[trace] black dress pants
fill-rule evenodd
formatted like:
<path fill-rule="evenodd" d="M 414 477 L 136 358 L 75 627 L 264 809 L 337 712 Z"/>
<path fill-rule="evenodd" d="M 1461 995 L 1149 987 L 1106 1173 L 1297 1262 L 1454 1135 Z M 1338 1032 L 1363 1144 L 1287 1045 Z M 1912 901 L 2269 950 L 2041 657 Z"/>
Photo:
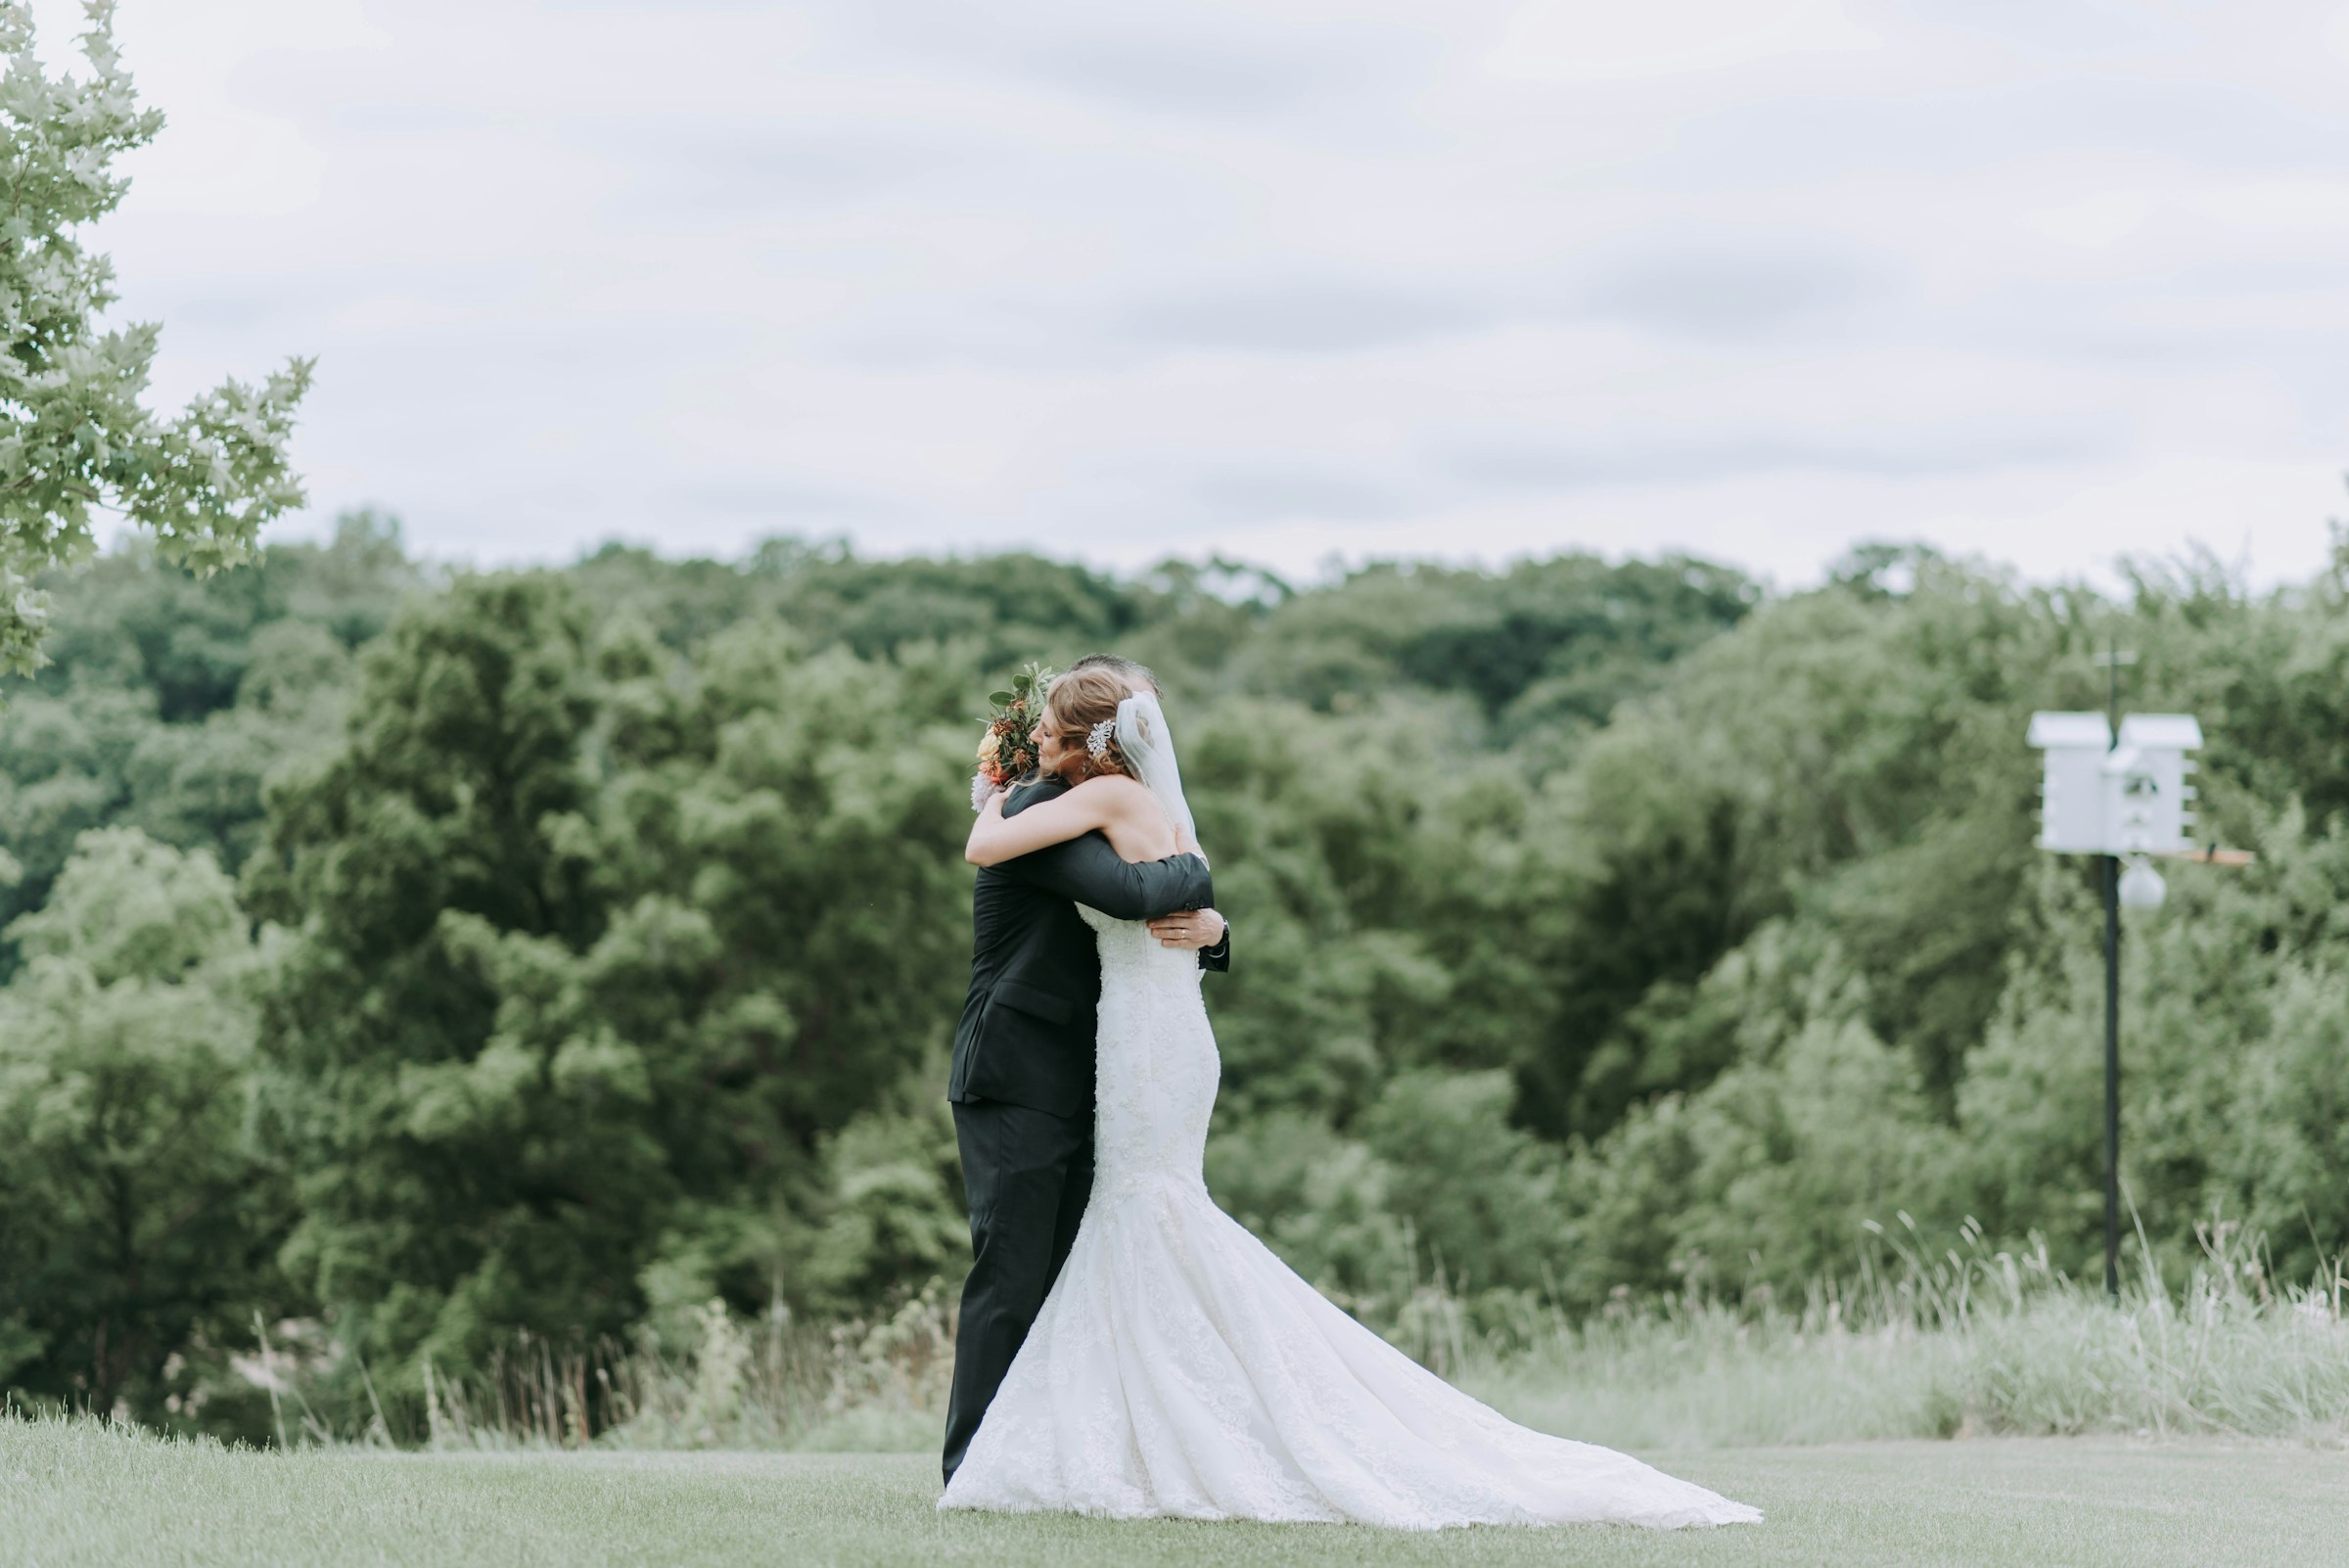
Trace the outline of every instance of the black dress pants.
<path fill-rule="evenodd" d="M 1070 1252 L 1089 1196 L 1094 1169 L 1091 1109 L 1072 1118 L 996 1100 L 953 1104 L 953 1112 L 970 1217 L 974 1261 L 961 1297 L 943 1466 L 950 1480 Z"/>

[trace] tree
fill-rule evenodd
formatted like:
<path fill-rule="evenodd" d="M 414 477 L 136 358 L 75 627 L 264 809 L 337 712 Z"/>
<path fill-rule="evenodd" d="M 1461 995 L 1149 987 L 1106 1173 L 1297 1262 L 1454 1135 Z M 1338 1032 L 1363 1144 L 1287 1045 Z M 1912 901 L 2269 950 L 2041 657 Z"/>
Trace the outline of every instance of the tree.
<path fill-rule="evenodd" d="M 400 600 L 426 580 L 400 551 L 395 524 L 360 512 L 341 518 L 332 543 L 273 543 L 245 568 L 205 581 L 161 561 L 151 541 L 127 541 L 56 584 L 60 623 L 45 646 L 51 662 L 17 692 L 0 726 L 0 837 L 21 873 L 13 887 L 0 878 L 0 928 L 40 904 L 79 836 L 90 828 L 128 824 L 181 850 L 209 849 L 227 871 L 237 873 L 260 833 L 265 780 L 338 740 L 356 683 L 351 650 L 379 633 Z M 16 947 L 0 936 L 0 982 L 15 967 Z"/>
<path fill-rule="evenodd" d="M 571 1106 L 543 1102 L 500 1014 L 499 982 L 559 960 L 596 936 L 604 918 L 585 855 L 567 852 L 554 830 L 589 798 L 581 749 L 592 713 L 580 608 L 544 577 L 479 579 L 400 620 L 369 658 L 361 707 L 343 752 L 274 795 L 268 839 L 246 873 L 255 911 L 299 933 L 272 983 L 261 1038 L 271 1128 L 299 1169 L 301 1221 L 289 1246 L 289 1268 L 347 1317 L 337 1327 L 363 1358 L 427 1338 L 437 1315 L 467 1316 L 449 1298 L 505 1295 L 478 1315 L 513 1321 L 512 1296 L 536 1296 L 533 1326 L 552 1327 L 545 1298 L 562 1295 L 561 1315 L 601 1330 L 628 1316 L 601 1298 L 630 1288 L 623 1269 L 638 1198 L 603 1175 L 635 1175 L 628 1138 L 596 1148 L 600 1125 L 571 1130 Z"/>
<path fill-rule="evenodd" d="M 0 223 L 0 674 L 25 675 L 39 668 L 50 610 L 32 578 L 45 568 L 75 565 L 94 552 L 93 510 L 111 507 L 152 533 L 165 558 L 205 576 L 249 559 L 261 526 L 304 499 L 286 453 L 294 412 L 310 380 L 311 364 L 295 358 L 256 389 L 231 380 L 193 400 L 177 420 L 161 419 L 141 405 L 160 332 L 152 322 L 105 331 L 99 320 L 117 300 L 110 258 L 84 249 L 77 231 L 116 208 L 129 183 L 111 169 L 119 157 L 150 142 L 162 127 L 161 113 L 141 108 L 113 39 L 114 0 L 85 0 L 87 79 L 49 76 L 35 55 L 32 10 L 21 0 L 0 3 L 0 168 L 9 204 Z"/>
<path fill-rule="evenodd" d="M 207 853 L 183 854 L 127 828 L 84 834 L 46 906 L 11 926 L 29 962 L 0 993 L 0 1384 L 33 1397 L 161 1420 L 174 1394 L 182 1409 L 207 1366 L 243 1342 L 252 1312 L 283 1299 L 271 1257 L 288 1222 L 282 1185 L 249 1140 L 247 1076 L 255 1024 L 251 976 L 259 959 L 229 880 Z"/>
<path fill-rule="evenodd" d="M 953 853 L 967 825 L 969 672 L 832 651 L 809 657 L 782 625 L 749 621 L 683 660 L 628 618 L 597 625 L 560 576 L 471 577 L 403 617 L 373 653 L 345 750 L 274 795 L 269 840 L 248 870 L 254 908 L 297 933 L 275 974 L 261 1035 L 271 1123 L 300 1172 L 301 1220 L 285 1256 L 391 1398 L 420 1391 L 427 1360 L 445 1373 L 480 1366 L 508 1332 L 622 1332 L 676 1298 L 761 1303 L 779 1274 L 794 1297 L 831 1305 L 937 1260 L 953 1195 L 941 1189 L 918 1116 L 846 1132 L 944 1043 L 961 983 L 965 870 Z M 926 1218 L 876 1214 L 920 1192 Z"/>

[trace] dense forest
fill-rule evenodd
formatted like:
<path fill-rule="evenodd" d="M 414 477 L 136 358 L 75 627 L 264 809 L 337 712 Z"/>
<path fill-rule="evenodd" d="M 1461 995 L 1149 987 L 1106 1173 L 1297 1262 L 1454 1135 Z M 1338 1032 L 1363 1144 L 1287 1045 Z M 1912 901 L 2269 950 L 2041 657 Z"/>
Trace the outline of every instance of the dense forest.
<path fill-rule="evenodd" d="M 1528 1296 L 1586 1312 L 1683 1291 L 1745 1301 L 1853 1268 L 1870 1221 L 2048 1248 L 2059 1268 L 2093 1273 L 2099 1241 L 2100 929 L 2090 865 L 2035 852 L 2031 710 L 2101 706 L 2105 639 L 2137 651 L 2127 706 L 2201 716 L 2203 831 L 2260 853 L 2250 869 L 2177 867 L 2164 910 L 2132 918 L 2125 951 L 2127 1185 L 2149 1246 L 2173 1268 L 2214 1220 L 2261 1230 L 2273 1270 L 2305 1275 L 2349 1238 L 2349 542 L 2320 581 L 2255 595 L 2207 561 L 2138 567 L 2118 598 L 1894 546 L 1858 550 L 1819 587 L 1778 596 L 1720 564 L 1559 556 L 1494 573 L 1385 563 L 1304 588 L 1223 562 L 1117 577 L 1028 555 L 878 561 L 790 538 L 729 563 L 609 547 L 565 570 L 470 576 L 412 559 L 386 519 L 350 516 L 328 544 L 274 545 L 250 566 L 201 582 L 134 548 L 54 580 L 48 668 L 7 687 L 0 716 L 0 1387 L 23 1405 L 84 1404 L 156 1422 L 257 1433 L 256 1392 L 230 1369 L 265 1330 L 328 1345 L 349 1400 L 417 1401 L 426 1371 L 477 1367 L 510 1337 L 637 1333 L 719 1296 L 743 1312 L 859 1314 L 961 1272 L 967 1251 L 942 1061 L 967 974 L 967 768 L 986 694 L 1023 661 L 1115 650 L 1159 670 L 1237 955 L 1208 991 L 1225 1060 L 1210 1184 L 1303 1271 L 1374 1323 L 1438 1278 L 1495 1326 Z"/>

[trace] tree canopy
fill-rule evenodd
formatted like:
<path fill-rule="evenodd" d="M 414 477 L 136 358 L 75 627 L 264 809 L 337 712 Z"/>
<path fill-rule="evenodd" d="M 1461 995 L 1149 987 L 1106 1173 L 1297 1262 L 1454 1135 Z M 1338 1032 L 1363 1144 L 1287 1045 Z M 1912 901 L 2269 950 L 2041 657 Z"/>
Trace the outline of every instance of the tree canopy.
<path fill-rule="evenodd" d="M 314 1323 L 392 1406 L 417 1399 L 425 1367 L 477 1368 L 512 1334 L 643 1333 L 711 1299 L 824 1314 L 876 1311 L 956 1271 L 965 1241 L 941 1064 L 964 979 L 968 749 L 990 691 L 1021 661 L 1124 652 L 1161 674 L 1239 956 L 1209 992 L 1224 1061 L 1210 1186 L 1321 1286 L 1382 1323 L 1436 1270 L 1492 1326 L 1531 1293 L 1589 1311 L 1628 1293 L 1782 1291 L 1854 1264 L 1866 1222 L 1907 1214 L 2093 1269 L 2098 1245 L 2099 927 L 2089 867 L 2036 852 L 2031 710 L 2096 705 L 2107 636 L 2139 651 L 2129 706 L 2202 716 L 2206 831 L 2262 852 L 2246 872 L 2179 868 L 2165 911 L 2132 919 L 2126 949 L 2128 1183 L 2156 1255 L 2177 1263 L 2214 1212 L 2266 1230 L 2274 1268 L 2302 1271 L 2349 1242 L 2349 1158 L 2334 1101 L 2349 952 L 2349 557 L 2317 582 L 2256 595 L 2201 562 L 2140 569 L 2124 596 L 2044 585 L 1912 549 L 1865 551 L 1819 587 L 1771 598 L 1717 565 L 1565 556 L 1490 573 L 1391 563 L 1301 587 L 1217 566 L 1110 576 L 1027 556 L 866 563 L 841 547 L 781 539 L 735 563 L 607 549 L 564 571 L 450 576 L 411 562 L 383 519 L 350 518 L 331 543 L 270 548 L 248 571 L 199 582 L 146 547 L 48 580 L 68 616 L 0 732 L 0 847 L 14 878 L 0 948 L 0 1201 L 44 1216 L 0 1243 L 0 1381 L 30 1402 L 109 1391 L 140 1412 L 253 1433 L 220 1365 L 250 1312 Z"/>
<path fill-rule="evenodd" d="M 161 556 L 201 575 L 248 560 L 263 525 L 303 500 L 286 451 L 294 411 L 310 382 L 310 363 L 295 359 L 256 387 L 231 380 L 195 398 L 176 420 L 159 417 L 142 404 L 161 330 L 150 322 L 108 329 L 101 320 L 117 300 L 110 258 L 83 246 L 79 232 L 119 206 L 128 184 L 114 168 L 121 156 L 151 142 L 163 126 L 161 113 L 141 107 L 112 36 L 114 0 L 84 0 L 83 76 L 51 76 L 35 55 L 32 8 L 21 0 L 0 2 L 0 170 L 10 201 L 0 223 L 0 677 L 26 674 L 41 665 L 51 607 L 34 579 L 44 569 L 85 561 L 94 549 L 93 515 L 110 508 L 149 533 Z"/>

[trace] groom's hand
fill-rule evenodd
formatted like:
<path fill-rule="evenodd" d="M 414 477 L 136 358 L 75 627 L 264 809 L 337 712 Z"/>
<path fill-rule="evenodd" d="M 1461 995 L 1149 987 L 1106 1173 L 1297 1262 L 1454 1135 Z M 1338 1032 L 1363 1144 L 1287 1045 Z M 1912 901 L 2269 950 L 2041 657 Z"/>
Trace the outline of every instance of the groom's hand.
<path fill-rule="evenodd" d="M 1213 908 L 1173 913 L 1148 922 L 1150 931 L 1167 948 L 1201 949 L 1212 947 L 1221 943 L 1227 929 L 1225 920 Z"/>

